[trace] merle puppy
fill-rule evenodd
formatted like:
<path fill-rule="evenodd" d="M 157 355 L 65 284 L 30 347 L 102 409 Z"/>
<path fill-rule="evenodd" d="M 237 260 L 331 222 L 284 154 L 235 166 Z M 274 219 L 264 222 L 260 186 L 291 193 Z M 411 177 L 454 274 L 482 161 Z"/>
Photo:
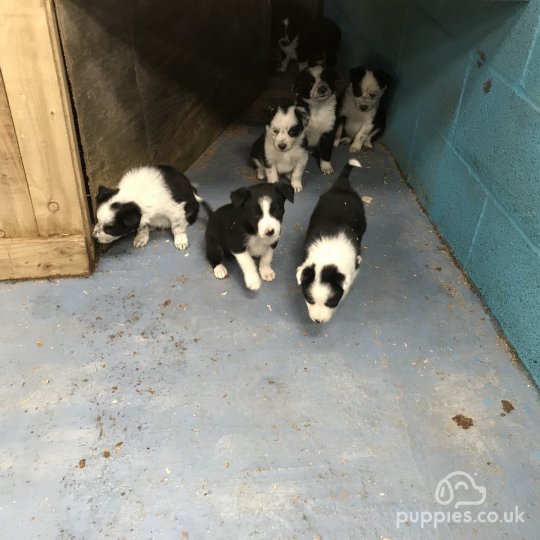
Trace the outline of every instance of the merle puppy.
<path fill-rule="evenodd" d="M 350 70 L 350 82 L 343 94 L 338 116 L 338 125 L 334 145 L 350 143 L 349 152 L 359 152 L 363 147 L 371 148 L 374 140 L 383 134 L 386 124 L 387 98 L 388 94 L 387 89 L 392 80 L 388 74 L 381 70 L 371 70 L 364 67 L 358 67 Z"/>
<path fill-rule="evenodd" d="M 299 70 L 304 70 L 309 64 L 323 64 L 330 67 L 335 67 L 337 60 L 341 36 L 341 32 L 339 28 L 333 21 L 326 17 L 321 17 L 314 19 L 307 19 L 297 26 L 291 18 L 283 19 L 283 35 L 277 42 L 282 53 L 283 59 L 278 71 L 285 72 L 290 60 L 299 60 Z"/>
<path fill-rule="evenodd" d="M 334 69 L 321 66 L 314 66 L 306 69 L 299 74 L 294 84 L 293 89 L 297 97 L 297 105 L 307 111 L 309 119 L 305 132 L 309 149 L 316 151 L 321 171 L 325 174 L 330 174 L 334 172 L 331 162 L 331 157 L 335 135 L 337 102 L 335 90 L 337 75 Z"/>
<path fill-rule="evenodd" d="M 251 290 L 258 290 L 261 285 L 261 278 L 266 281 L 274 281 L 275 273 L 271 267 L 272 257 L 280 236 L 282 220 L 284 215 L 285 199 L 294 203 L 294 190 L 290 185 L 279 182 L 274 184 L 259 184 L 249 187 L 242 187 L 230 193 L 231 203 L 221 207 L 210 217 L 206 232 L 206 254 L 216 278 L 223 279 L 229 274 L 223 263 L 224 254 L 231 253 L 237 260 L 243 273 L 246 287 Z M 260 257 L 258 270 L 253 257 Z"/>
<path fill-rule="evenodd" d="M 136 248 L 144 247 L 148 242 L 151 228 L 170 228 L 174 236 L 174 246 L 182 251 L 188 247 L 187 229 L 197 218 L 200 202 L 207 206 L 186 177 L 171 166 L 145 166 L 129 170 L 121 179 L 116 189 L 100 186 L 96 197 L 97 207 L 97 222 L 92 235 L 99 243 L 108 244 L 125 235 L 136 232 L 133 244 Z"/>
<path fill-rule="evenodd" d="M 307 112 L 291 103 L 272 107 L 269 111 L 270 117 L 265 127 L 265 131 L 254 143 L 251 150 L 251 157 L 257 169 L 257 178 L 262 181 L 266 178 L 269 183 L 277 183 L 280 175 L 287 175 L 295 192 L 300 192 L 302 188 L 302 177 L 308 158 L 308 154 L 305 131 L 308 120 Z"/>
<path fill-rule="evenodd" d="M 304 249 L 304 261 L 297 269 L 296 276 L 298 284 L 301 285 L 310 318 L 315 322 L 322 323 L 329 321 L 340 302 L 347 294 L 357 274 L 361 259 L 361 242 L 366 226 L 363 204 L 358 194 L 352 187 L 349 180 L 350 173 L 353 168 L 362 166 L 357 160 L 350 160 L 337 180 L 327 192 L 322 195 L 311 216 L 307 232 Z"/>

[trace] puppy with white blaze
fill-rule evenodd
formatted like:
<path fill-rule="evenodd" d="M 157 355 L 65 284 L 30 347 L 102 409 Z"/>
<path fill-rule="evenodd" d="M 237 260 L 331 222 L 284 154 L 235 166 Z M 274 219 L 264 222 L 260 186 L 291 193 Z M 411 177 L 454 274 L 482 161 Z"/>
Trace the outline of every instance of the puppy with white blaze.
<path fill-rule="evenodd" d="M 131 169 L 124 175 L 115 189 L 100 186 L 96 197 L 97 207 L 97 222 L 92 235 L 99 243 L 108 244 L 130 233 L 136 232 L 133 244 L 136 248 L 144 247 L 148 242 L 151 228 L 172 229 L 175 247 L 181 250 L 188 248 L 187 227 L 197 219 L 200 202 L 208 209 L 206 204 L 183 174 L 169 166 L 145 166 Z"/>
<path fill-rule="evenodd" d="M 270 117 L 265 127 L 265 132 L 252 144 L 251 157 L 257 169 L 257 178 L 262 181 L 266 178 L 269 183 L 277 183 L 280 175 L 289 176 L 294 192 L 300 192 L 302 188 L 302 177 L 308 158 L 308 153 L 305 132 L 305 127 L 308 121 L 307 111 L 291 103 L 272 107 L 269 111 Z"/>
<path fill-rule="evenodd" d="M 382 70 L 370 70 L 364 67 L 358 67 L 350 70 L 350 82 L 343 94 L 338 114 L 338 124 L 335 137 L 334 146 L 350 143 L 349 152 L 359 152 L 363 147 L 372 148 L 374 140 L 382 135 L 386 126 L 387 90 L 392 78 Z"/>
<path fill-rule="evenodd" d="M 284 214 L 285 200 L 294 203 L 294 190 L 290 185 L 280 182 L 273 184 L 259 184 L 249 187 L 242 187 L 230 193 L 231 203 L 221 207 L 210 216 L 206 232 L 206 255 L 213 269 L 214 276 L 219 279 L 225 278 L 228 272 L 222 261 L 225 254 L 232 254 L 239 264 L 243 274 L 246 287 L 251 290 L 259 290 L 262 280 L 273 281 L 276 275 L 271 266 L 274 251 L 278 243 Z M 260 258 L 258 268 L 254 258 Z"/>
<path fill-rule="evenodd" d="M 366 229 L 366 223 L 363 204 L 360 197 L 350 184 L 349 178 L 352 168 L 361 166 L 357 160 L 350 160 L 332 187 L 321 196 L 310 219 L 304 249 L 304 262 L 297 268 L 296 277 L 298 283 L 301 287 L 310 318 L 316 323 L 324 323 L 330 320 L 341 300 L 347 295 L 356 276 L 361 262 L 361 241 Z"/>
<path fill-rule="evenodd" d="M 309 120 L 305 131 L 309 150 L 315 151 L 318 159 L 320 168 L 323 174 L 330 174 L 334 172 L 331 162 L 331 158 L 335 134 L 337 100 L 335 92 L 336 72 L 331 68 L 320 66 L 314 66 L 302 71 L 298 76 L 294 84 L 293 89 L 297 97 L 297 105 L 307 111 Z"/>

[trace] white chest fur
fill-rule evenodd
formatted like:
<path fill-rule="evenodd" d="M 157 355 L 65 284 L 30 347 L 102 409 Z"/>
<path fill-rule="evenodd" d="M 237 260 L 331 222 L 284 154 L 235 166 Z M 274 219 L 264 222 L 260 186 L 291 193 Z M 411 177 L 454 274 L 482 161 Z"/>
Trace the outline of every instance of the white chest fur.
<path fill-rule="evenodd" d="M 349 88 L 345 94 L 343 103 L 340 114 L 346 118 L 345 123 L 345 131 L 348 136 L 353 137 L 362 129 L 362 127 L 368 124 L 372 125 L 376 113 L 376 109 L 368 111 L 362 111 L 357 108 L 352 92 Z"/>
<path fill-rule="evenodd" d="M 282 152 L 275 149 L 272 141 L 268 137 L 265 141 L 265 155 L 267 160 L 270 164 L 275 166 L 279 174 L 286 174 L 291 173 L 298 163 L 301 160 L 306 158 L 306 150 L 299 145 L 300 141 L 296 144 L 288 151 Z"/>
<path fill-rule="evenodd" d="M 249 254 L 254 257 L 260 257 L 264 255 L 270 248 L 271 244 L 277 240 L 264 239 L 256 235 L 250 235 L 247 242 L 246 248 Z"/>
<path fill-rule="evenodd" d="M 326 132 L 331 131 L 334 127 L 336 119 L 335 109 L 336 103 L 336 98 L 334 94 L 323 103 L 319 103 L 313 100 L 308 100 L 310 107 L 310 119 L 306 131 L 307 140 L 310 147 L 313 147 L 317 145 L 322 134 Z"/>

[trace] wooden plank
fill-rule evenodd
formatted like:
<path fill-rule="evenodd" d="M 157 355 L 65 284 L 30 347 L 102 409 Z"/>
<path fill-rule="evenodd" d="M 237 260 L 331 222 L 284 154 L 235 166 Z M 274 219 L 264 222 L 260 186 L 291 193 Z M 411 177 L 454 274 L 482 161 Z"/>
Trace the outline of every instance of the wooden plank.
<path fill-rule="evenodd" d="M 38 231 L 25 174 L 19 150 L 1 71 L 0 72 L 0 198 L 2 202 L 0 206 L 0 238 L 27 237 L 38 236 Z"/>
<path fill-rule="evenodd" d="M 23 279 L 88 275 L 91 269 L 88 256 L 86 238 L 80 234 L 76 236 L 66 236 L 30 239 L 28 238 L 0 239 L 0 280 L 15 279 Z"/>
<path fill-rule="evenodd" d="M 55 18 L 51 0 L 0 0 L 0 64 L 35 214 L 39 235 L 44 236 L 59 234 L 83 234 L 90 245 L 89 217 L 70 104 Z"/>

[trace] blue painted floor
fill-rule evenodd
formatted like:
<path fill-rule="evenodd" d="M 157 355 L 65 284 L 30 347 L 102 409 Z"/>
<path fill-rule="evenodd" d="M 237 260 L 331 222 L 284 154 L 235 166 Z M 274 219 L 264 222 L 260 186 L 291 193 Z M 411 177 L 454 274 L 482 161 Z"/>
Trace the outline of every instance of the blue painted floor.
<path fill-rule="evenodd" d="M 170 233 L 154 232 L 146 249 L 134 250 L 130 238 L 119 242 L 103 255 L 96 273 L 88 278 L 1 284 L 0 340 L 3 372 L 0 382 L 0 524 L 5 538 L 324 539 L 537 539 L 540 528 L 540 400 L 528 376 L 507 351 L 476 296 L 471 292 L 406 185 L 402 181 L 389 153 L 380 146 L 360 156 L 366 169 L 353 171 L 352 180 L 360 193 L 374 198 L 366 207 L 368 223 L 362 268 L 349 296 L 328 326 L 311 324 L 294 278 L 307 221 L 318 196 L 331 183 L 310 160 L 301 195 L 286 210 L 283 235 L 273 264 L 278 278 L 253 294 L 244 289 L 238 267 L 230 263 L 231 278 L 218 282 L 203 258 L 204 215 L 189 231 L 191 245 L 186 253 L 175 250 Z M 255 174 L 245 159 L 250 145 L 259 132 L 257 110 L 230 127 L 187 172 L 214 208 L 226 202 L 232 189 L 254 181 Z M 517 505 L 524 523 L 427 523 L 421 528 L 416 512 L 479 512 L 511 512 Z M 482 505 L 457 505 L 480 491 L 459 489 L 451 504 L 435 503 L 437 483 L 454 470 L 468 473 L 487 493 Z M 452 419 L 461 413 L 475 424 L 465 430 Z M 340 147 L 334 161 L 340 168 L 350 156 Z M 515 409 L 505 414 L 500 400 L 508 400 Z"/>

